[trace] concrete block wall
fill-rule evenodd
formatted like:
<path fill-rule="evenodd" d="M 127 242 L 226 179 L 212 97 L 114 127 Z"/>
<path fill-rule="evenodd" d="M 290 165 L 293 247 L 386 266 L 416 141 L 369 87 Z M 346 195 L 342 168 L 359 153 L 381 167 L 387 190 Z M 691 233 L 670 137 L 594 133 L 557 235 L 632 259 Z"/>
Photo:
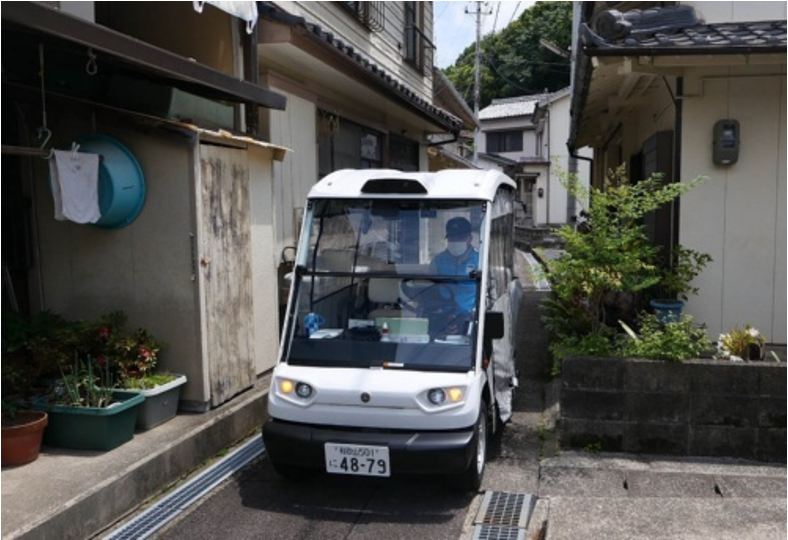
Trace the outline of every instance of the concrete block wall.
<path fill-rule="evenodd" d="M 562 447 L 599 449 L 605 451 L 686 456 L 729 457 L 760 461 L 786 463 L 786 367 L 784 362 L 758 362 L 736 363 L 711 360 L 695 360 L 677 363 L 640 359 L 573 357 L 563 361 L 560 403 L 560 442 Z"/>

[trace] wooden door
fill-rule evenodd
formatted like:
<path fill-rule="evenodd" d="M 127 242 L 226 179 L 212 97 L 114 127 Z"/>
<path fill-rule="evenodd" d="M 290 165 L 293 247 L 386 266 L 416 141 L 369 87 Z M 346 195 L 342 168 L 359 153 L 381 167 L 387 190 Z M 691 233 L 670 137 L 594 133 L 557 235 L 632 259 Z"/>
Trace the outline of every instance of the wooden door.
<path fill-rule="evenodd" d="M 254 380 L 254 361 L 252 277 L 251 226 L 249 193 L 249 175 L 248 156 L 246 150 L 201 143 L 200 148 L 200 231 L 200 257 L 203 297 L 204 364 L 207 368 L 211 405 L 216 407 L 252 385 Z"/>

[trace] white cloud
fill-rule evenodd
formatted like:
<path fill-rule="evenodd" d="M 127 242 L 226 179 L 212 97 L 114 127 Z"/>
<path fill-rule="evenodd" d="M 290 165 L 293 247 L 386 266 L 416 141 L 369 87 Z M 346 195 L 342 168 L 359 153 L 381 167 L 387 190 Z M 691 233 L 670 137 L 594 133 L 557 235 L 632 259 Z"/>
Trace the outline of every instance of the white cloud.
<path fill-rule="evenodd" d="M 433 5 L 434 29 L 434 43 L 437 49 L 434 63 L 441 68 L 445 68 L 454 63 L 457 58 L 466 47 L 475 43 L 476 35 L 476 13 L 481 6 L 481 33 L 482 37 L 494 31 L 499 32 L 523 13 L 524 10 L 533 5 L 536 1 L 492 1 L 486 2 L 464 1 L 435 1 Z"/>

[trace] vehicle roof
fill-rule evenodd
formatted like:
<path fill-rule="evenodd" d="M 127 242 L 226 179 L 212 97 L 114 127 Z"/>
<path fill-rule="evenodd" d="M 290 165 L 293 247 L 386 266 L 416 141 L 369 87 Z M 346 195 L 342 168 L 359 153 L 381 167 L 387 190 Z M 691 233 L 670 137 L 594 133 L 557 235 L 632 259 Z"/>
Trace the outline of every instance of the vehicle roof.
<path fill-rule="evenodd" d="M 342 169 L 326 176 L 313 186 L 309 194 L 308 198 L 369 198 L 450 199 L 471 199 L 492 201 L 499 186 L 503 184 L 516 189 L 516 183 L 500 171 L 492 170 L 464 169 L 448 169 L 435 172 L 406 172 L 390 169 Z M 416 180 L 424 186 L 428 194 L 396 193 L 362 193 L 362 188 L 367 181 L 375 179 Z"/>

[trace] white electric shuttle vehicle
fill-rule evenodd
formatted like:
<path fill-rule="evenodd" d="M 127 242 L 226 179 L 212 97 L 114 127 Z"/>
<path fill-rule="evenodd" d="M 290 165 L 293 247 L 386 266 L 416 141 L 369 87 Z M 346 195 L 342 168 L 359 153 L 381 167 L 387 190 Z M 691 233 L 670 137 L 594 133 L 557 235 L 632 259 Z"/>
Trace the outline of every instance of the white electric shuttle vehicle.
<path fill-rule="evenodd" d="M 443 474 L 460 489 L 478 490 L 484 473 L 489 439 L 511 416 L 512 393 L 517 384 L 514 354 L 516 316 L 522 290 L 513 270 L 515 182 L 500 172 L 476 170 L 446 170 L 434 173 L 367 170 L 339 170 L 318 181 L 309 194 L 293 274 L 277 366 L 273 372 L 263 437 L 267 454 L 277 472 L 287 477 L 300 477 L 317 472 L 384 477 L 405 474 Z"/>

